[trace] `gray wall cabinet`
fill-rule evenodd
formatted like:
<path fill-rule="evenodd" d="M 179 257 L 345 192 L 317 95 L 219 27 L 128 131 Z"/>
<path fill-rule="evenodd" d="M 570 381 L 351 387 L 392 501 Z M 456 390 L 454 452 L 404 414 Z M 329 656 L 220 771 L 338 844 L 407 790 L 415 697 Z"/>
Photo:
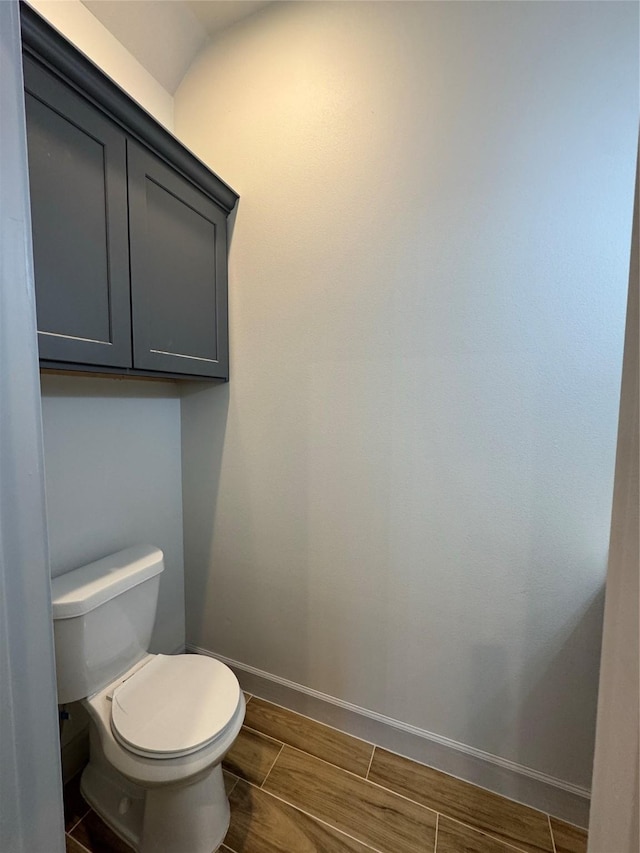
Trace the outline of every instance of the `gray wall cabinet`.
<path fill-rule="evenodd" d="M 227 282 L 227 218 L 239 196 L 232 190 L 24 3 L 21 7 L 29 166 L 40 361 L 45 368 L 141 375 L 228 379 Z"/>
<path fill-rule="evenodd" d="M 29 169 L 37 308 L 39 352 L 41 358 L 117 367 L 131 367 L 130 298 L 128 254 L 126 136 L 106 116 L 28 56 L 24 58 L 25 98 L 28 135 Z"/>
<path fill-rule="evenodd" d="M 227 256 L 226 217 L 222 210 L 204 194 L 145 148 L 130 140 L 128 150 L 130 252 L 134 364 L 139 368 L 205 375 L 227 369 Z"/>

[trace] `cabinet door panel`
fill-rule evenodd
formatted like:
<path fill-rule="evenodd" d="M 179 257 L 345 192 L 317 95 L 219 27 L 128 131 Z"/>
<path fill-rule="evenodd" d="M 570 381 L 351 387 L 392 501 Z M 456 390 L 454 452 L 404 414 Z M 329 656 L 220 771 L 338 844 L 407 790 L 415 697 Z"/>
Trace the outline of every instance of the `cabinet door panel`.
<path fill-rule="evenodd" d="M 192 184 L 158 158 L 134 142 L 128 141 L 128 154 L 131 275 L 134 368 L 164 371 L 213 377 L 228 378 L 227 351 L 226 253 L 226 216 L 219 207 Z"/>
<path fill-rule="evenodd" d="M 126 171 L 126 141 L 123 132 L 92 105 L 48 71 L 25 56 L 25 89 L 39 346 L 41 359 L 123 367 L 131 366 L 130 300 L 129 289 Z"/>

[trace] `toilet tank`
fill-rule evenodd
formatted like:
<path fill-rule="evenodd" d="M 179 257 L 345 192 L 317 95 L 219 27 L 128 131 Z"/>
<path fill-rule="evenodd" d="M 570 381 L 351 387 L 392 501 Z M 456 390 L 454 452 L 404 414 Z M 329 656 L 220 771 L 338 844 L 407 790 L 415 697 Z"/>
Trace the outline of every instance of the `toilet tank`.
<path fill-rule="evenodd" d="M 58 698 L 60 704 L 77 700 L 91 695 L 101 689 L 127 670 L 147 653 L 155 620 L 160 575 L 164 567 L 162 550 L 151 546 L 133 546 L 52 579 L 52 601 Z"/>

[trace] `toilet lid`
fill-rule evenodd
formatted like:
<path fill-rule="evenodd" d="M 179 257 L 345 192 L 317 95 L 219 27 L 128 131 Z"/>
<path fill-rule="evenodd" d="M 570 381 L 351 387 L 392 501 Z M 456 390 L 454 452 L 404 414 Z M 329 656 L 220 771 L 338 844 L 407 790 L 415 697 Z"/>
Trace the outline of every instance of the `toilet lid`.
<path fill-rule="evenodd" d="M 134 753 L 152 758 L 178 757 L 192 753 L 212 742 L 224 732 L 236 712 L 240 698 L 240 689 L 236 677 L 228 667 L 213 658 L 197 655 L 183 655 L 171 656 L 157 655 L 116 689 L 113 694 L 111 719 L 114 735 L 121 744 Z"/>

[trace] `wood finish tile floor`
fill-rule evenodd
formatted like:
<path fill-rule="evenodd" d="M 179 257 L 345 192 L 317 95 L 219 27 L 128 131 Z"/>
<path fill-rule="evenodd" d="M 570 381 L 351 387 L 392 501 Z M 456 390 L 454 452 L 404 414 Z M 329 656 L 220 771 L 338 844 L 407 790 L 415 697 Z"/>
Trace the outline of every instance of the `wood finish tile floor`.
<path fill-rule="evenodd" d="M 248 696 L 245 725 L 223 764 L 225 783 L 231 806 L 231 822 L 221 853 L 426 853 L 586 853 L 586 832 L 557 819 L 350 736 L 258 698 Z M 67 853 L 131 853 L 131 848 L 114 835 L 81 798 L 78 777 L 65 787 L 65 818 Z"/>

